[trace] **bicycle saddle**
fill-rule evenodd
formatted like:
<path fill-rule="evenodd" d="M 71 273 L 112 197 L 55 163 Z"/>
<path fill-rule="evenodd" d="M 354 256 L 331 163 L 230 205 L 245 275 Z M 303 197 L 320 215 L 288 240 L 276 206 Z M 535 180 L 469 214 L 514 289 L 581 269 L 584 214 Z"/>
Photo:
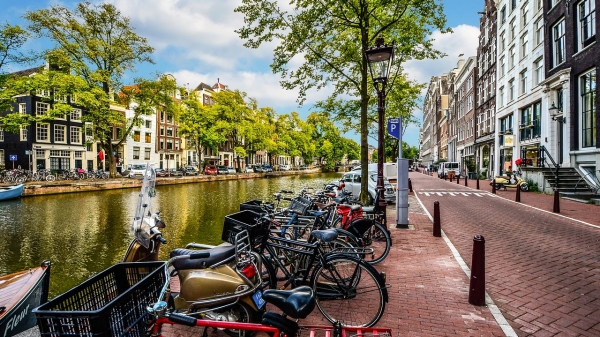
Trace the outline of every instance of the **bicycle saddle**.
<path fill-rule="evenodd" d="M 363 214 L 364 213 L 374 213 L 375 206 L 366 206 L 362 207 Z"/>
<path fill-rule="evenodd" d="M 313 290 L 307 286 L 301 286 L 294 289 L 288 290 L 282 290 L 268 289 L 263 292 L 263 298 L 265 301 L 274 305 L 283 311 L 286 315 L 295 319 L 304 319 L 312 312 L 315 306 L 315 296 Z"/>
<path fill-rule="evenodd" d="M 338 233 L 336 229 L 332 228 L 333 229 L 317 230 L 313 230 L 310 235 L 314 237 L 323 242 L 329 242 L 333 241 L 338 238 Z"/>
<path fill-rule="evenodd" d="M 202 250 L 198 250 L 179 248 L 170 252 L 170 257 L 193 254 L 200 252 L 206 252 L 210 253 L 210 256 L 206 258 L 194 259 L 183 259 L 174 261 L 173 266 L 176 270 L 197 269 L 204 269 L 219 262 L 235 257 L 235 245 L 230 246 L 218 246 L 210 249 Z"/>

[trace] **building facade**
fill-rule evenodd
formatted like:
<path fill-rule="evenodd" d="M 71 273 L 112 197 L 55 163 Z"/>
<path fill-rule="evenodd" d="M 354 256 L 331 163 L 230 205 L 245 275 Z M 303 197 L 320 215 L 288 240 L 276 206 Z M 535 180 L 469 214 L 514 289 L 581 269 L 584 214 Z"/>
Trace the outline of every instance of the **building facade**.
<path fill-rule="evenodd" d="M 477 69 L 477 58 L 473 56 L 468 58 L 463 66 L 456 76 L 455 84 L 455 88 L 453 92 L 455 102 L 454 110 L 456 127 L 456 156 L 449 161 L 458 161 L 463 172 L 469 172 L 467 163 L 475 163 L 474 156 L 475 103 L 477 99 L 475 88 L 475 77 Z"/>

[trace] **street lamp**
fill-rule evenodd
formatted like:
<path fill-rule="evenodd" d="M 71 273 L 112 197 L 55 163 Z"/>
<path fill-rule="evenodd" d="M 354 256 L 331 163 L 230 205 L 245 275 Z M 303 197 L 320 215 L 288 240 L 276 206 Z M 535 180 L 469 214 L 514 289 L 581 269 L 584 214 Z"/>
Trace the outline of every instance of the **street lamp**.
<path fill-rule="evenodd" d="M 562 110 L 561 112 L 560 108 L 556 107 L 555 103 L 553 102 L 550 108 L 548 108 L 548 109 L 551 119 L 560 123 L 566 123 L 566 119 L 562 114 Z M 560 113 L 560 117 L 559 115 Z"/>
<path fill-rule="evenodd" d="M 384 125 L 386 85 L 387 84 L 389 71 L 394 57 L 394 46 L 384 45 L 384 39 L 381 37 L 377 37 L 375 46 L 365 51 L 365 55 L 374 86 L 378 95 L 378 163 L 377 182 L 378 205 L 382 212 L 383 218 L 386 221 L 386 207 L 387 203 L 385 199 L 384 192 L 383 166 L 385 154 L 384 145 Z"/>
<path fill-rule="evenodd" d="M 556 107 L 553 101 L 552 106 L 548 109 L 551 119 L 558 122 L 558 133 L 559 131 L 557 154 L 558 152 L 558 164 L 556 164 L 555 179 L 554 199 L 553 212 L 556 213 L 560 213 L 559 194 L 558 188 L 559 186 L 559 177 L 560 163 L 562 163 L 562 153 L 563 131 L 562 124 L 566 123 L 566 119 L 562 114 L 561 108 Z"/>

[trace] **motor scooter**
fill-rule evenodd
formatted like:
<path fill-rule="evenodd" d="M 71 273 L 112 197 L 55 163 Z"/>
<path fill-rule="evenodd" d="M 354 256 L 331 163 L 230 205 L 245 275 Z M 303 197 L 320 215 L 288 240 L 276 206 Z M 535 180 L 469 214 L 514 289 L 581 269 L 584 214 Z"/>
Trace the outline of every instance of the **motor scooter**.
<path fill-rule="evenodd" d="M 199 318 L 222 321 L 259 323 L 264 311 L 264 302 L 262 298 L 263 283 L 261 278 L 262 262 L 258 254 L 252 252 L 247 232 L 243 231 L 238 234 L 234 245 L 213 246 L 198 244 L 190 244 L 186 248 L 174 249 L 169 256 L 187 255 L 199 252 L 199 250 L 190 248 L 200 248 L 202 252 L 209 253 L 209 257 L 197 259 L 180 259 L 173 263 L 172 276 L 178 275 L 181 290 L 177 293 L 169 290 L 169 305 L 171 310 Z M 165 222 L 160 218 L 160 212 L 152 212 L 152 200 L 156 195 L 155 185 L 156 175 L 151 164 L 144 173 L 136 212 L 132 225 L 134 237 L 123 258 L 123 262 L 157 261 L 160 246 L 167 243 L 159 229 L 166 228 Z M 224 331 L 232 336 L 238 336 L 238 331 Z"/>
<path fill-rule="evenodd" d="M 502 188 L 505 190 L 508 188 L 520 188 L 521 191 L 529 191 L 528 183 L 523 179 L 522 179 L 518 173 L 514 173 L 509 176 L 496 176 L 494 180 L 490 182 L 490 186 L 495 183 L 496 186 L 495 189 L 498 190 Z"/>

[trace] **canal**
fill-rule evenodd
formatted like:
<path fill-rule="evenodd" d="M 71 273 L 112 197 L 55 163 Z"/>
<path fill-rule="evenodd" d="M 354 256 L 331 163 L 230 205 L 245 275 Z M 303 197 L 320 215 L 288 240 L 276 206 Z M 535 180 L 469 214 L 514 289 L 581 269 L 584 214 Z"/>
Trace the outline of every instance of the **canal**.
<path fill-rule="evenodd" d="M 139 192 L 138 188 L 29 197 L 0 203 L 0 276 L 39 265 L 43 260 L 50 260 L 52 264 L 50 287 L 50 297 L 55 297 L 121 260 L 132 237 L 130 226 L 135 213 Z M 251 200 L 272 200 L 272 194 L 284 188 L 296 192 L 307 187 L 320 188 L 326 183 L 341 177 L 339 173 L 326 173 L 252 179 L 219 181 L 157 186 L 157 195 L 153 202 L 153 209 L 161 211 L 161 215 L 167 226 L 162 232 L 168 243 L 161 251 L 161 259 L 167 259 L 169 251 L 178 247 L 183 247 L 190 242 L 213 244 L 221 243 L 221 233 L 225 215 L 239 211 L 239 203 Z"/>

